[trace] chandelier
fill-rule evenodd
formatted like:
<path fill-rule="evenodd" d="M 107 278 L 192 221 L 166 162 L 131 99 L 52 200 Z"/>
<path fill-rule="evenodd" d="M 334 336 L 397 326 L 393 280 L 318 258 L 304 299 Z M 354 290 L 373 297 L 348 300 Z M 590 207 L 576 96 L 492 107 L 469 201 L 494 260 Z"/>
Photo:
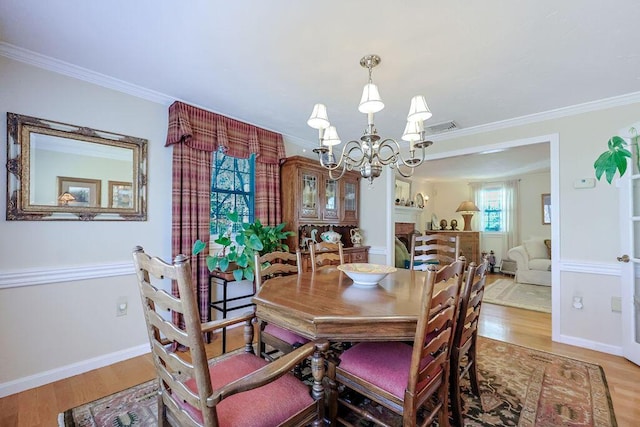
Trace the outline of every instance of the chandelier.
<path fill-rule="evenodd" d="M 382 61 L 378 55 L 366 55 L 360 61 L 360 65 L 368 69 L 369 79 L 364 88 L 360 103 L 358 108 L 360 112 L 367 114 L 368 124 L 359 141 L 351 140 L 343 146 L 338 160 L 335 155 L 333 147 L 341 143 L 335 127 L 330 125 L 325 104 L 315 104 L 311 115 L 307 122 L 309 126 L 319 131 L 319 147 L 313 150 L 318 155 L 320 164 L 329 171 L 330 178 L 334 180 L 340 179 L 346 171 L 359 170 L 362 176 L 371 182 L 382 173 L 382 167 L 388 165 L 404 177 L 412 176 L 415 168 L 421 165 L 425 160 L 426 150 L 433 142 L 425 140 L 423 121 L 429 119 L 432 115 L 423 96 L 414 96 L 411 101 L 407 122 L 402 139 L 409 142 L 408 159 L 401 154 L 401 146 L 396 140 L 389 138 L 381 140 L 374 123 L 374 113 L 381 111 L 384 107 L 376 85 L 372 81 L 372 69 Z M 418 149 L 419 155 L 415 156 Z"/>

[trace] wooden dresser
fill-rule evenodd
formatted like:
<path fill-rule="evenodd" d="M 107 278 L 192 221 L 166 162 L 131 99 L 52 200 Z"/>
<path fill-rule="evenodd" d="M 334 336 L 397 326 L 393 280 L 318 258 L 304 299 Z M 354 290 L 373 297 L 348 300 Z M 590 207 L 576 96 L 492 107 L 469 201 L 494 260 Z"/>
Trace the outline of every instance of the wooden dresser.
<path fill-rule="evenodd" d="M 287 243 L 291 251 L 300 248 L 303 256 L 303 264 L 306 272 L 311 270 L 305 239 L 314 237 L 318 243 L 322 233 L 331 229 L 342 236 L 341 241 L 344 247 L 345 262 L 368 262 L 368 246 L 352 247 L 350 230 L 359 226 L 359 183 L 361 176 L 358 172 L 350 171 L 338 180 L 331 180 L 327 171 L 316 160 L 298 156 L 288 157 L 281 167 L 281 189 L 282 219 L 286 224 L 285 230 L 293 231 L 295 235 L 288 238 Z"/>
<path fill-rule="evenodd" d="M 425 231 L 425 235 L 436 234 L 442 234 L 452 236 L 459 236 L 461 255 L 465 257 L 468 262 L 474 262 L 479 263 L 481 259 L 480 244 L 480 233 L 476 231 L 453 231 L 429 230 Z"/>

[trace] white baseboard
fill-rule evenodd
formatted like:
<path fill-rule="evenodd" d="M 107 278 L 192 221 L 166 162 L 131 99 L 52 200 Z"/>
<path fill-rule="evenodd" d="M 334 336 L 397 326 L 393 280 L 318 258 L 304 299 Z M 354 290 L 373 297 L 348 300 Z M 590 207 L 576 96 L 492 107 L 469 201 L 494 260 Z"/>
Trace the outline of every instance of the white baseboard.
<path fill-rule="evenodd" d="M 577 337 L 565 335 L 559 335 L 558 340 L 553 340 L 561 343 L 575 346 L 588 349 L 618 356 L 622 356 L 623 354 L 622 347 L 618 346 L 611 345 L 605 344 L 598 342 Z"/>
<path fill-rule="evenodd" d="M 73 376 L 116 363 L 125 360 L 145 354 L 150 352 L 150 347 L 148 343 L 111 353 L 85 360 L 26 377 L 3 383 L 0 383 L 0 398 L 7 396 Z"/>

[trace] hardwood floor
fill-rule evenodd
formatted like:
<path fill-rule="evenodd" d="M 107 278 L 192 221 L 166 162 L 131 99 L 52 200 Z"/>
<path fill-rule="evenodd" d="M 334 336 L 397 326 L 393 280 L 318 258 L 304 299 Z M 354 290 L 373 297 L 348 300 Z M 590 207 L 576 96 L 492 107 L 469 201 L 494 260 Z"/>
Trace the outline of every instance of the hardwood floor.
<path fill-rule="evenodd" d="M 623 358 L 558 343 L 551 342 L 551 318 L 549 314 L 489 304 L 484 304 L 482 309 L 480 331 L 482 336 L 554 353 L 598 364 L 604 368 L 613 402 L 619 427 L 628 427 L 637 426 L 640 416 L 640 368 Z M 131 359 L 106 367 L 19 393 L 0 399 L 0 426 L 13 427 L 57 426 L 57 413 L 143 382 L 154 377 L 154 370 L 150 355 L 146 355 Z M 242 341 L 241 330 L 229 332 L 229 347 L 240 346 Z M 215 339 L 208 347 L 208 353 L 214 355 L 220 352 L 220 339 Z M 503 277 L 499 275 L 490 275 L 490 281 Z"/>

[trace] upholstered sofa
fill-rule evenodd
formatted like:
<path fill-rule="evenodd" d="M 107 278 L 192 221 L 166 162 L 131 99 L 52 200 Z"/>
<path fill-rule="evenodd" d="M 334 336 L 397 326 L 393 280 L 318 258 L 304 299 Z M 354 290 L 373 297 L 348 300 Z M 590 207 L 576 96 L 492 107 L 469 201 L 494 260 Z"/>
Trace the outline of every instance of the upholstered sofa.
<path fill-rule="evenodd" d="M 517 265 L 515 277 L 515 282 L 551 286 L 551 263 L 549 245 L 548 247 L 549 240 L 546 245 L 544 239 L 531 239 L 523 242 L 522 245 L 511 248 L 508 252 L 508 257 L 516 262 Z"/>

